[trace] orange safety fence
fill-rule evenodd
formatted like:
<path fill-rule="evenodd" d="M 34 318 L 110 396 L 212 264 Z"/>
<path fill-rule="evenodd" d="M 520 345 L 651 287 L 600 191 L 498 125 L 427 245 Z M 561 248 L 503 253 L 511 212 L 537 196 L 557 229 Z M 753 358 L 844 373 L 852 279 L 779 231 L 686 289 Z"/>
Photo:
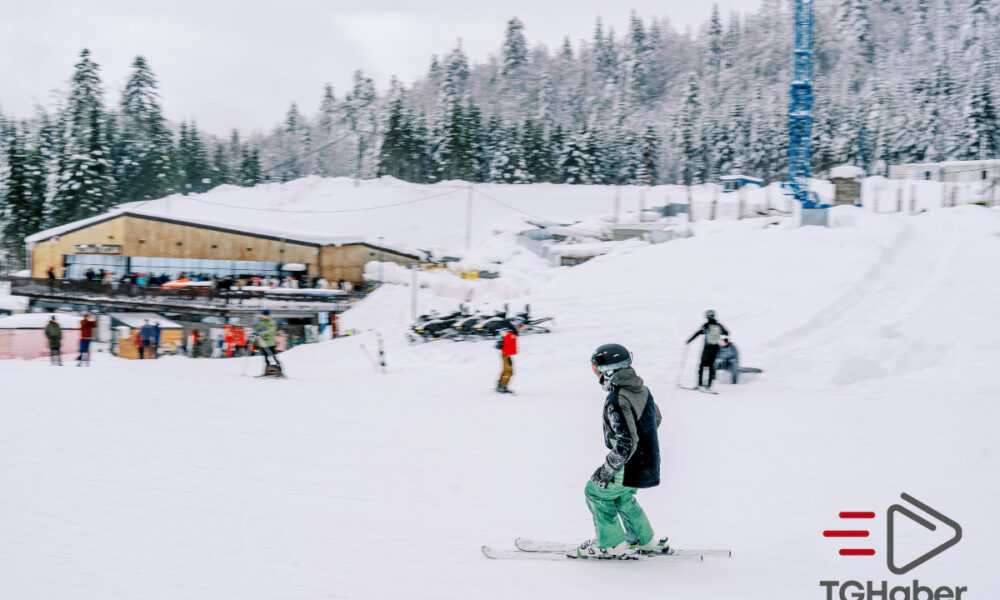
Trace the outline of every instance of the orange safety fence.
<path fill-rule="evenodd" d="M 29 360 L 50 357 L 50 352 L 48 342 L 43 329 L 0 329 L 0 359 L 24 359 Z M 79 351 L 80 330 L 64 330 L 62 335 L 61 348 L 63 354 L 73 353 L 75 356 Z"/>

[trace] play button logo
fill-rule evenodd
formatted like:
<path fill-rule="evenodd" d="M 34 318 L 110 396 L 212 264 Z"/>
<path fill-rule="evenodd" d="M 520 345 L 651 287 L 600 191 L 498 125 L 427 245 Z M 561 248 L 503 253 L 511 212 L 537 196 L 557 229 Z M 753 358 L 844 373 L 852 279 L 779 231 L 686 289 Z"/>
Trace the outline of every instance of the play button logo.
<path fill-rule="evenodd" d="M 961 540 L 962 534 L 961 526 L 955 521 L 909 495 L 902 492 L 901 498 L 935 519 L 937 524 L 916 513 L 907 506 L 899 504 L 891 505 L 887 512 L 887 560 L 888 568 L 895 574 L 900 575 L 910 571 L 957 544 Z M 896 547 L 898 543 L 896 537 L 897 528 L 895 522 L 897 515 L 904 516 L 921 527 L 921 531 L 936 532 L 941 525 L 951 529 L 953 533 L 950 538 L 901 566 L 896 565 L 897 552 Z"/>

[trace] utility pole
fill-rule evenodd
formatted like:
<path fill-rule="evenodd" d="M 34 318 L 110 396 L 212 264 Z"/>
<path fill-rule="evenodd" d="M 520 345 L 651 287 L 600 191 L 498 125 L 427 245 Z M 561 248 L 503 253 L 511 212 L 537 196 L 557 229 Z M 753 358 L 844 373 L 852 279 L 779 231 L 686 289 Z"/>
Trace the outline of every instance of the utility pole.
<path fill-rule="evenodd" d="M 470 181 L 468 188 L 467 208 L 466 241 L 465 248 L 467 252 L 471 250 L 472 228 L 473 202 L 474 186 Z"/>
<path fill-rule="evenodd" d="M 379 282 L 380 284 L 384 283 L 383 274 L 384 274 L 383 259 L 384 236 L 378 236 L 379 244 Z"/>
<path fill-rule="evenodd" d="M 411 293 L 411 320 L 416 322 L 417 314 L 417 296 L 418 276 L 419 264 L 414 264 L 410 266 L 412 270 Z"/>

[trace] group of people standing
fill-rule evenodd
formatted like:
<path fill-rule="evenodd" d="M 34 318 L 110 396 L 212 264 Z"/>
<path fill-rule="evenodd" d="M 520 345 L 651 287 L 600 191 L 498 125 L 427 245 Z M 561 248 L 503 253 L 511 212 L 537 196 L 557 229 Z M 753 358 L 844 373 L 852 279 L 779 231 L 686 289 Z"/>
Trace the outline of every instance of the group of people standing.
<path fill-rule="evenodd" d="M 90 365 L 90 348 L 94 335 L 94 330 L 97 326 L 96 318 L 91 313 L 85 313 L 80 323 L 80 329 L 81 335 L 79 345 L 79 351 L 76 361 L 76 366 Z M 44 332 L 50 352 L 50 363 L 54 366 L 62 366 L 62 329 L 55 315 L 53 315 L 44 328 Z"/>

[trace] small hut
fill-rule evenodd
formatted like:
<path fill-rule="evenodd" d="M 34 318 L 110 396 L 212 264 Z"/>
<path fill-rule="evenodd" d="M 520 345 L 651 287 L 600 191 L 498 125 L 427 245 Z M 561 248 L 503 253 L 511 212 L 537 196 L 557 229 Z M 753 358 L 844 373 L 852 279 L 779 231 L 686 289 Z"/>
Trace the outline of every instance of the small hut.
<path fill-rule="evenodd" d="M 757 187 L 758 188 L 763 186 L 763 180 L 756 178 L 740 174 L 724 175 L 719 178 L 723 188 L 723 193 L 728 193 L 735 192 L 747 186 Z"/>
<path fill-rule="evenodd" d="M 158 354 L 163 355 L 176 354 L 177 348 L 184 345 L 184 330 L 181 324 L 151 312 L 121 312 L 117 313 L 109 313 L 113 335 L 112 351 L 120 358 L 139 359 L 139 349 L 135 342 L 136 335 L 147 320 L 151 324 L 158 324 L 160 328 L 160 336 Z"/>
<path fill-rule="evenodd" d="M 864 172 L 861 168 L 851 165 L 843 165 L 831 169 L 830 176 L 835 188 L 835 205 L 861 205 L 861 180 L 864 176 Z"/>

